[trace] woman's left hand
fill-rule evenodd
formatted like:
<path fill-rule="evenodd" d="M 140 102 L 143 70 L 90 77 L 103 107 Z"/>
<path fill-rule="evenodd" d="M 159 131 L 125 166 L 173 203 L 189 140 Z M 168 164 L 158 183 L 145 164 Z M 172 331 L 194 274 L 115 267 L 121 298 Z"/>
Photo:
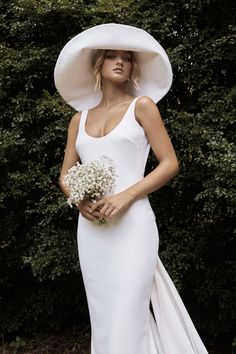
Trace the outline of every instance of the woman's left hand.
<path fill-rule="evenodd" d="M 101 219 L 102 218 L 110 218 L 114 216 L 128 208 L 132 203 L 132 198 L 130 194 L 126 192 L 122 192 L 106 197 L 104 197 L 95 202 L 91 208 L 91 212 L 98 211 L 99 211 Z"/>

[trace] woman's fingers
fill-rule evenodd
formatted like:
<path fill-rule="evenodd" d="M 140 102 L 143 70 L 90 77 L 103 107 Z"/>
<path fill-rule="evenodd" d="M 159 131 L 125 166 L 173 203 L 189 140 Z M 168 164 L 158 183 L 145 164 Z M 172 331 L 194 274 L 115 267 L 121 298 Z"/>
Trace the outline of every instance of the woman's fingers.
<path fill-rule="evenodd" d="M 96 220 L 100 217 L 100 214 L 98 210 L 92 211 L 92 209 L 93 203 L 89 201 L 84 200 L 77 206 L 82 215 L 87 219 L 91 221 L 95 221 Z"/>
<path fill-rule="evenodd" d="M 114 207 L 110 206 L 110 208 L 109 206 L 103 214 L 104 216 L 109 217 L 114 210 L 116 210 Z"/>
<path fill-rule="evenodd" d="M 120 209 L 115 203 L 112 199 L 112 201 L 106 198 L 103 198 L 95 202 L 88 201 L 84 201 L 79 205 L 79 209 L 84 217 L 85 217 L 89 220 L 93 221 L 98 219 L 101 218 L 110 218 L 115 215 L 117 214 Z"/>
<path fill-rule="evenodd" d="M 118 211 L 118 207 L 114 205 L 114 204 L 110 202 L 106 202 L 101 208 L 99 212 L 101 217 L 110 217 L 115 215 Z"/>
<path fill-rule="evenodd" d="M 94 221 L 98 219 L 100 217 L 100 213 L 97 211 L 95 211 L 92 213 L 90 208 L 83 209 L 83 208 L 79 211 L 81 212 L 83 216 L 92 221 Z"/>
<path fill-rule="evenodd" d="M 93 216 L 92 214 L 84 212 L 81 212 L 82 215 L 87 219 L 91 221 L 94 221 L 98 219 L 98 218 Z"/>
<path fill-rule="evenodd" d="M 108 216 L 110 218 L 114 216 L 118 213 L 119 210 L 116 208 L 114 208 L 110 213 Z"/>
<path fill-rule="evenodd" d="M 100 200 L 94 203 L 92 203 L 91 207 L 91 211 L 94 212 L 96 210 L 100 210 L 102 206 L 105 202 L 105 199 L 100 199 Z"/>

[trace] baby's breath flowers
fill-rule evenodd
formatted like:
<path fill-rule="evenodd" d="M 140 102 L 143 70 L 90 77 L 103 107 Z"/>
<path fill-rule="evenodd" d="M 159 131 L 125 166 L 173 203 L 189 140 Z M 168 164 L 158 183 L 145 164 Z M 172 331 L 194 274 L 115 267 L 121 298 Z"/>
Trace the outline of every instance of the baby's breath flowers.
<path fill-rule="evenodd" d="M 115 184 L 116 172 L 114 163 L 112 159 L 104 155 L 97 160 L 93 160 L 89 162 L 82 164 L 78 162 L 68 170 L 68 173 L 64 177 L 63 181 L 65 186 L 69 189 L 70 195 L 67 201 L 70 206 L 77 205 L 84 199 L 90 199 L 91 201 L 95 201 L 103 196 L 106 192 L 110 192 L 113 188 Z M 99 223 L 104 223 L 105 221 L 103 218 Z"/>

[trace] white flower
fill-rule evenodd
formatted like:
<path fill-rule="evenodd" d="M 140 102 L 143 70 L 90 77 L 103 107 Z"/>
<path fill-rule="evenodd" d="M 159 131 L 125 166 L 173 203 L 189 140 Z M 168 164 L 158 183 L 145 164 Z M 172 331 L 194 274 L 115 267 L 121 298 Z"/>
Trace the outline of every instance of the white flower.
<path fill-rule="evenodd" d="M 67 201 L 70 206 L 79 204 L 83 199 L 87 198 L 93 201 L 97 199 L 102 197 L 106 192 L 111 192 L 115 184 L 115 180 L 116 174 L 115 167 L 112 159 L 104 155 L 98 160 L 93 160 L 85 164 L 81 164 L 78 162 L 68 170 L 68 173 L 64 177 L 63 181 L 65 186 L 69 189 L 70 195 Z"/>

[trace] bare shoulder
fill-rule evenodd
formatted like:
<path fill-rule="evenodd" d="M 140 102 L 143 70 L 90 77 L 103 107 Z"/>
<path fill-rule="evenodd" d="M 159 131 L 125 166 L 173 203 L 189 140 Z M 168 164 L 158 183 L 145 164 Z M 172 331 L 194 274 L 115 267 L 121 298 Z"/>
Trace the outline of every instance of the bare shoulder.
<path fill-rule="evenodd" d="M 150 120 L 154 119 L 155 121 L 158 117 L 159 119 L 161 118 L 159 110 L 155 103 L 150 97 L 146 96 L 142 96 L 140 97 L 139 97 L 136 103 L 135 111 L 135 115 L 138 121 L 142 124 L 143 120 L 151 119 Z"/>
<path fill-rule="evenodd" d="M 69 128 L 68 129 L 73 131 L 77 131 L 79 126 L 80 121 L 82 112 L 76 112 L 72 117 L 69 124 Z"/>
<path fill-rule="evenodd" d="M 78 124 L 80 121 L 81 116 L 82 112 L 80 111 L 77 112 L 73 115 L 71 119 L 70 124 Z"/>

